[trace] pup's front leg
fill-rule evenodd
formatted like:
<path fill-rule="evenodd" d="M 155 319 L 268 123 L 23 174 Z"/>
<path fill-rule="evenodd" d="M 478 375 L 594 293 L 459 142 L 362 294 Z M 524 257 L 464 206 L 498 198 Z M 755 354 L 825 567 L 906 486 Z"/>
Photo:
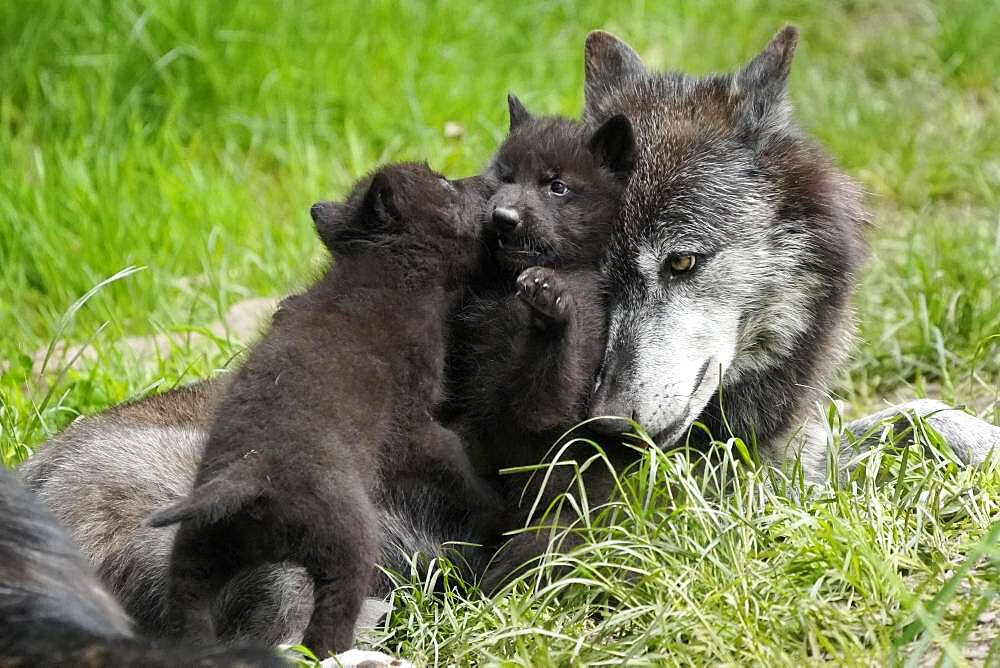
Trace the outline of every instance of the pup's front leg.
<path fill-rule="evenodd" d="M 566 271 L 543 267 L 530 267 L 518 276 L 516 301 L 520 308 L 519 317 L 528 329 L 520 350 L 512 350 L 512 358 L 520 361 L 518 372 L 522 377 L 512 379 L 512 383 L 522 391 L 512 398 L 511 408 L 529 430 L 537 432 L 570 425 L 580 417 L 581 407 L 592 386 L 602 353 L 605 322 L 604 300 L 597 271 Z"/>

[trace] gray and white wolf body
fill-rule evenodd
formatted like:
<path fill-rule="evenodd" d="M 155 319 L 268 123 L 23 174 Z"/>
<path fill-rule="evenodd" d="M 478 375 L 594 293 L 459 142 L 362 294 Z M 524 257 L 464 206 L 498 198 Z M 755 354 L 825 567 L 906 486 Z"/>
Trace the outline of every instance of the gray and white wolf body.
<path fill-rule="evenodd" d="M 138 637 L 126 613 L 102 586 L 87 560 L 57 521 L 20 483 L 12 473 L 0 466 L 0 620 L 0 666 L 56 665 L 65 666 L 282 666 L 287 664 L 269 650 L 262 648 L 196 648 L 173 643 L 161 644 Z"/>
<path fill-rule="evenodd" d="M 825 401 L 829 378 L 846 357 L 853 331 L 850 302 L 865 251 L 864 236 L 869 223 L 859 189 L 793 122 L 785 88 L 798 36 L 795 27 L 786 27 L 756 56 L 735 73 L 697 77 L 674 72 L 650 73 L 630 46 L 605 32 L 590 33 L 586 46 L 585 120 L 595 125 L 612 115 L 625 114 L 635 128 L 639 153 L 603 263 L 610 304 L 609 329 L 603 364 L 590 406 L 591 416 L 611 415 L 635 418 L 661 446 L 705 443 L 706 435 L 691 426 L 698 421 L 723 441 L 733 434 L 757 445 L 764 459 L 779 465 L 797 461 L 807 482 L 826 481 L 830 437 L 817 407 Z M 847 425 L 849 431 L 860 436 L 881 420 L 908 410 L 927 417 L 965 463 L 979 463 L 1000 443 L 1000 429 L 938 402 L 923 399 Z"/>
<path fill-rule="evenodd" d="M 169 565 L 176 528 L 160 529 L 145 525 L 151 512 L 168 507 L 191 492 L 216 408 L 224 396 L 230 376 L 224 375 L 115 407 L 98 415 L 81 418 L 47 443 L 42 451 L 21 466 L 17 474 L 69 531 L 93 565 L 100 579 L 122 605 L 140 631 L 155 634 L 164 629 Z M 246 571 L 240 581 L 230 582 L 216 602 L 215 629 L 222 643 L 253 637 L 269 645 L 300 641 L 312 611 L 313 585 L 302 567 L 280 564 L 262 566 Z M 226 626 L 227 620 L 242 620 L 238 625 Z"/>
<path fill-rule="evenodd" d="M 68 530 L 93 565 L 99 579 L 125 609 L 138 632 L 156 636 L 164 631 L 170 559 L 177 527 L 155 528 L 145 524 L 151 512 L 169 507 L 191 493 L 215 411 L 224 396 L 232 376 L 225 374 L 120 406 L 97 415 L 79 418 L 16 471 L 25 484 Z M 302 566 L 284 562 L 262 565 L 242 571 L 224 587 L 214 602 L 212 619 L 218 640 L 225 644 L 252 640 L 269 646 L 300 643 L 312 613 L 313 583 Z M 407 572 L 406 555 L 416 552 L 435 554 L 444 536 L 472 541 L 477 538 L 462 525 L 448 526 L 440 519 L 451 517 L 435 490 L 413 485 L 387 491 L 380 523 L 385 535 L 378 563 L 390 571 Z M 389 592 L 377 589 L 366 602 L 357 622 L 359 627 L 372 626 L 387 610 L 380 597 Z"/>

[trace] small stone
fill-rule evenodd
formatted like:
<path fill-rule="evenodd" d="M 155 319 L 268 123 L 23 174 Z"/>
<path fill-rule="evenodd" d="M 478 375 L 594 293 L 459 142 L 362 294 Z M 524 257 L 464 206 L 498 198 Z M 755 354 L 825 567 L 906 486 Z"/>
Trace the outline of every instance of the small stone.
<path fill-rule="evenodd" d="M 443 132 L 446 139 L 458 139 L 462 137 L 466 134 L 466 129 L 459 123 L 453 121 L 449 121 L 444 124 Z"/>

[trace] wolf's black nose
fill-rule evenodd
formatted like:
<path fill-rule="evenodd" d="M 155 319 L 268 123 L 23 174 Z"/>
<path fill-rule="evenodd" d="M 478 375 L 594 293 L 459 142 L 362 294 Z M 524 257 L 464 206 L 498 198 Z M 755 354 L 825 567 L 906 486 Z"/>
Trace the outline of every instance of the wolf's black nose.
<path fill-rule="evenodd" d="M 493 225 L 497 225 L 498 231 L 511 231 L 515 229 L 520 222 L 519 214 L 515 209 L 507 207 L 494 207 L 492 214 Z"/>

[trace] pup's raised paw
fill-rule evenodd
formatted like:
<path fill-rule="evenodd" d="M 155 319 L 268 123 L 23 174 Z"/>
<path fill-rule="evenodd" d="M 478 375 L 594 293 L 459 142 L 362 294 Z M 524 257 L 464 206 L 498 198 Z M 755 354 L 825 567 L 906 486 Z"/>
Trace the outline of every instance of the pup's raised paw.
<path fill-rule="evenodd" d="M 566 281 L 562 277 L 558 271 L 547 267 L 531 267 L 521 272 L 517 280 L 518 296 L 533 309 L 536 314 L 542 316 L 552 322 L 562 323 L 568 321 L 572 302 L 571 292 Z"/>

